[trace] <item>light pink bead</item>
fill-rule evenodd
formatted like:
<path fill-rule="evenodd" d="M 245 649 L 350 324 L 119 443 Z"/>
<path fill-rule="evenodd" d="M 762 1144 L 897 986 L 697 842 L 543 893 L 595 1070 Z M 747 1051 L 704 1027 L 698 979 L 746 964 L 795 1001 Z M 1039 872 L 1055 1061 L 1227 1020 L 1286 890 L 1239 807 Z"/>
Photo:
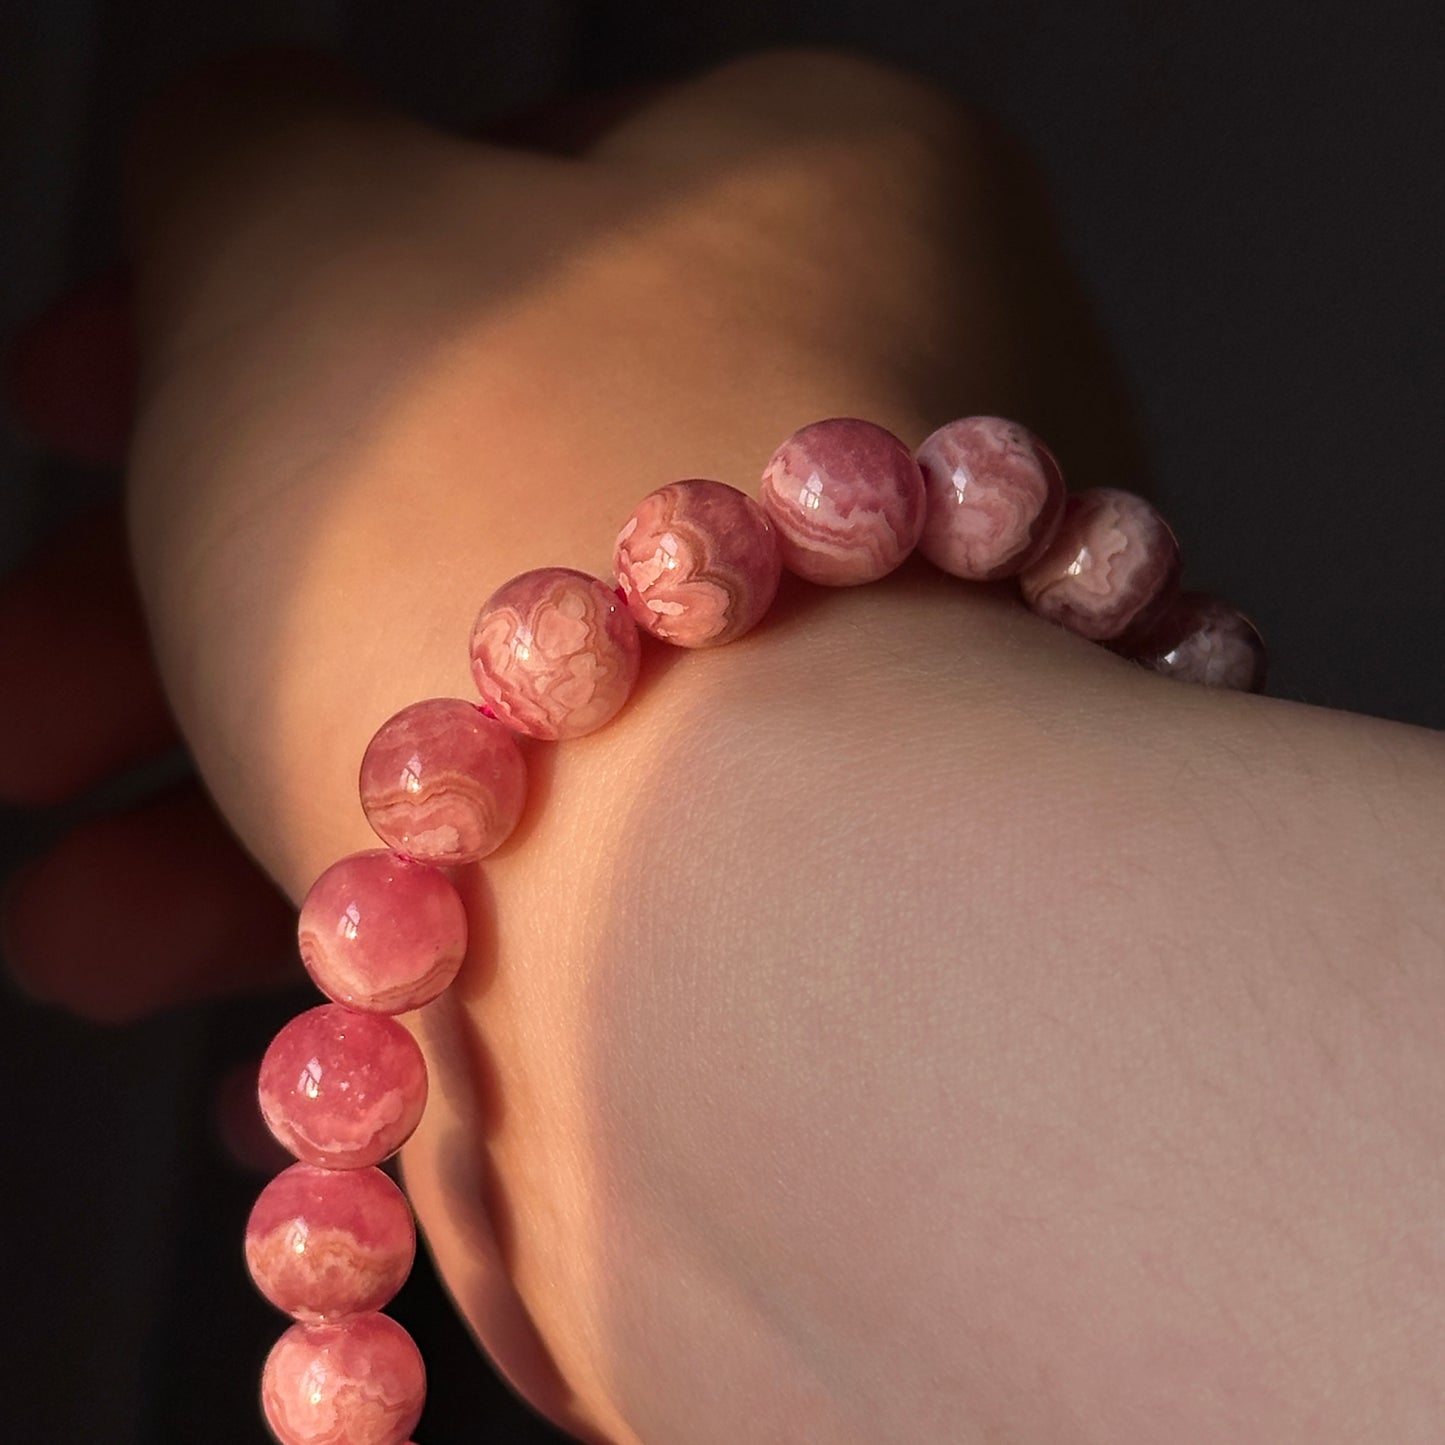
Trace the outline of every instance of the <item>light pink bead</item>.
<path fill-rule="evenodd" d="M 374 735 L 362 760 L 359 795 L 370 824 L 388 846 L 419 861 L 448 866 L 472 863 L 494 851 L 515 828 L 527 796 L 525 763 L 511 730 L 484 715 L 476 705 L 460 699 L 434 698 L 412 704 L 389 719 Z"/>
<path fill-rule="evenodd" d="M 641 655 L 637 627 L 616 593 L 599 579 L 571 568 L 549 567 L 526 572 L 505 583 L 484 604 L 474 627 L 471 644 L 472 674 L 482 698 L 505 724 L 522 733 L 544 739 L 574 738 L 593 731 L 608 722 L 624 704 L 636 680 Z"/>
<path fill-rule="evenodd" d="M 759 501 L 778 531 L 783 562 L 793 572 L 813 582 L 837 587 L 872 582 L 894 570 L 915 547 L 925 520 L 925 491 L 921 471 L 904 444 L 886 429 L 869 422 L 850 418 L 834 418 L 804 426 L 777 449 L 763 474 Z"/>
<path fill-rule="evenodd" d="M 415 1251 L 415 1231 L 410 1207 L 400 1189 L 381 1170 L 370 1168 L 339 1172 L 296 1163 L 273 1179 L 261 1193 L 249 1217 L 245 1239 L 246 1260 L 256 1286 L 277 1307 L 306 1323 L 334 1322 L 350 1315 L 378 1310 L 393 1298 L 411 1270 Z"/>
<path fill-rule="evenodd" d="M 467 925 L 464 904 L 450 881 L 434 868 L 408 860 L 386 850 L 375 850 L 347 856 L 331 866 L 314 882 L 301 907 L 297 936 L 302 960 L 318 987 L 336 1002 L 364 1011 L 395 1015 L 421 1006 L 442 993 L 455 978 L 466 951 Z"/>
<path fill-rule="evenodd" d="M 1147 621 L 1175 587 L 1180 569 L 1180 551 L 1174 535 L 1159 513 L 1140 497 L 1119 489 L 1094 489 L 1069 496 L 1056 535 L 1041 557 L 1019 576 L 1023 601 L 1039 615 L 1096 642 L 1118 638 Z"/>
<path fill-rule="evenodd" d="M 294 1325 L 282 1335 L 269 1354 L 263 1370 L 261 1391 L 264 1414 L 281 1445 L 403 1445 L 420 1417 L 425 1398 L 425 1370 L 419 1351 L 406 1330 L 385 1315 L 362 1314 L 340 1324 Z"/>
<path fill-rule="evenodd" d="M 776 532 L 760 506 L 741 491 L 716 481 L 700 479 L 673 483 L 650 494 L 636 508 L 618 535 L 613 566 L 634 620 L 651 634 L 674 645 L 693 648 L 721 645 L 742 636 L 763 618 L 775 597 L 781 576 L 781 559 Z"/>
<path fill-rule="evenodd" d="M 329 1004 L 310 1009 L 288 1022 L 275 1036 L 262 1061 L 257 1088 L 263 1115 L 276 1138 L 300 1160 L 329 1169 L 355 1169 L 379 1163 L 398 1150 L 419 1123 L 426 1101 L 427 1075 L 421 1051 L 407 1030 L 393 1019 Z"/>
<path fill-rule="evenodd" d="M 1254 625 L 1241 612 L 1218 598 L 1200 591 L 1180 593 L 1142 636 L 1120 649 L 1159 673 L 1181 681 L 1250 692 L 1262 692 L 1266 681 L 1267 657 L 1263 640 Z"/>
<path fill-rule="evenodd" d="M 966 580 L 991 580 L 1016 574 L 1038 557 L 1052 537 L 1062 514 L 1066 491 L 1061 472 L 1051 452 L 1023 425 L 997 417 L 979 416 L 951 421 L 931 434 L 915 453 L 927 488 L 927 515 L 918 549 L 940 569 Z"/>

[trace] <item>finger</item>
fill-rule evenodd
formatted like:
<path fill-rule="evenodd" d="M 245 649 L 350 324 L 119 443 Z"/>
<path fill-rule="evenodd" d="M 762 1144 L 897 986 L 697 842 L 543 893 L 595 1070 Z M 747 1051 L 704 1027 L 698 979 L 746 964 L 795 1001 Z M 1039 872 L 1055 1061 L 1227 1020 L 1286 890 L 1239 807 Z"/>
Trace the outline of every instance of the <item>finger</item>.
<path fill-rule="evenodd" d="M 119 511 L 112 506 L 52 538 L 0 584 L 0 695 L 7 700 L 0 712 L 0 800 L 26 806 L 45 805 L 69 798 L 121 769 L 174 748 L 179 742 L 154 666 L 128 558 Z"/>
<path fill-rule="evenodd" d="M 290 905 L 241 850 L 197 786 L 188 785 L 133 809 L 91 819 L 64 836 L 51 850 L 13 876 L 5 891 L 3 928 L 6 962 L 29 993 L 101 1023 L 127 1022 L 172 1006 L 301 979 L 300 963 L 294 962 L 295 915 Z"/>
<path fill-rule="evenodd" d="M 46 309 L 18 333 L 8 348 L 6 382 L 9 402 L 20 424 L 46 447 L 62 455 L 95 465 L 118 466 L 123 459 L 133 408 L 135 361 L 130 312 L 130 286 L 127 274 L 118 269 L 82 285 Z"/>

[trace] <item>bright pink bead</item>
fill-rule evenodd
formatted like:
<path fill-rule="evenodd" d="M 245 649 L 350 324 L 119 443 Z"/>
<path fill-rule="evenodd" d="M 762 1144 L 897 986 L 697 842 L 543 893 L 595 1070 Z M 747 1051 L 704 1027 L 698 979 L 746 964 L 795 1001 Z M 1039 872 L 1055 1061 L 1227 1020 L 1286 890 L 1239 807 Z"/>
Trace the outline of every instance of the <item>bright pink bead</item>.
<path fill-rule="evenodd" d="M 423 1054 L 407 1030 L 393 1019 L 329 1004 L 308 1010 L 289 1021 L 275 1036 L 262 1061 L 257 1088 L 262 1112 L 274 1135 L 297 1159 L 329 1169 L 355 1169 L 379 1163 L 398 1150 L 419 1123 L 426 1101 L 427 1077 Z"/>
<path fill-rule="evenodd" d="M 264 1414 L 280 1445 L 404 1445 L 421 1415 L 426 1392 L 425 1370 L 419 1351 L 406 1330 L 385 1315 L 363 1314 L 338 1324 L 294 1325 L 276 1342 L 264 1365 L 261 1393 Z"/>
<path fill-rule="evenodd" d="M 894 570 L 915 547 L 925 520 L 925 487 L 920 469 L 903 443 L 886 429 L 869 422 L 850 418 L 834 418 L 804 426 L 777 449 L 763 474 L 759 502 L 778 531 L 783 562 L 792 572 L 819 584 L 841 586 L 872 582 Z"/>
<path fill-rule="evenodd" d="M 716 481 L 700 479 L 677 482 L 653 492 L 638 505 L 618 535 L 613 566 L 634 620 L 651 634 L 674 645 L 693 648 L 721 645 L 742 636 L 763 618 L 775 597 L 781 576 L 781 559 L 776 532 L 760 506 L 741 491 Z"/>
<path fill-rule="evenodd" d="M 453 884 L 438 870 L 381 849 L 347 856 L 331 866 L 314 882 L 300 910 L 298 936 L 301 958 L 318 987 L 336 1002 L 367 1012 L 395 1014 L 417 1008 L 437 997 L 454 980 L 466 952 L 467 924 L 464 906 Z"/>
<path fill-rule="evenodd" d="M 410 1207 L 400 1189 L 381 1170 L 370 1168 L 340 1172 L 297 1163 L 277 1176 L 262 1191 L 249 1217 L 245 1239 L 246 1260 L 256 1286 L 274 1305 L 305 1323 L 333 1322 L 351 1315 L 378 1310 L 393 1298 L 411 1270 L 415 1251 L 415 1231 Z"/>
<path fill-rule="evenodd" d="M 551 740 L 578 737 L 601 727 L 619 711 L 633 688 L 641 659 L 637 627 L 617 594 L 601 580 L 570 568 L 551 567 L 526 572 L 505 583 L 484 604 L 474 626 L 471 645 L 472 673 L 481 696 L 500 720 L 520 733 Z"/>
<path fill-rule="evenodd" d="M 1035 613 L 1097 642 L 1119 638 L 1135 627 L 1146 624 L 1177 584 L 1181 560 L 1177 540 L 1160 514 L 1144 499 L 1119 489 L 1093 489 L 1069 496 L 1057 532 L 1042 556 L 1019 576 L 1022 599 Z"/>
<path fill-rule="evenodd" d="M 515 828 L 527 796 L 525 763 L 512 731 L 483 715 L 477 706 L 461 699 L 436 698 L 414 703 L 391 717 L 374 735 L 362 760 L 359 785 L 362 804 L 372 828 L 390 847 L 419 861 L 446 866 L 469 864 L 493 852 Z"/>
<path fill-rule="evenodd" d="M 927 488 L 927 516 L 918 546 L 922 554 L 947 573 L 969 580 L 991 580 L 1016 574 L 1039 556 L 1052 537 L 1062 514 L 1066 494 L 1062 474 L 1051 452 L 1023 425 L 997 417 L 977 416 L 951 421 L 931 434 L 915 453 Z"/>
<path fill-rule="evenodd" d="M 1267 657 L 1262 637 L 1247 617 L 1221 599 L 1200 591 L 1180 593 L 1145 633 L 1119 649 L 1159 673 L 1181 681 L 1250 692 L 1262 692 L 1266 681 Z"/>

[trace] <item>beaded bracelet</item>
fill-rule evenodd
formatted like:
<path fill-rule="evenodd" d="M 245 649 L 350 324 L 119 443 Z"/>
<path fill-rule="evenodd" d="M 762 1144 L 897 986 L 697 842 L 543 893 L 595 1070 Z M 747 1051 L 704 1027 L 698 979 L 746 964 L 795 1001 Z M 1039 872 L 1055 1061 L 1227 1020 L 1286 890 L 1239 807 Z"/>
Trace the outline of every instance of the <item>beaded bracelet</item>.
<path fill-rule="evenodd" d="M 716 480 L 680 480 L 648 495 L 621 527 L 614 554 L 616 588 L 572 568 L 538 568 L 507 581 L 483 604 L 471 635 L 471 670 L 484 704 L 444 698 L 416 702 L 383 723 L 360 765 L 361 804 L 385 848 L 344 857 L 319 876 L 299 911 L 299 953 L 328 1002 L 289 1021 L 270 1044 L 259 1073 L 260 1108 L 275 1137 L 300 1160 L 265 1187 L 247 1222 L 245 1258 L 261 1293 L 297 1321 L 272 1348 L 262 1374 L 262 1410 L 281 1445 L 403 1445 L 420 1417 L 425 1391 L 424 1365 L 408 1332 L 380 1312 L 408 1276 L 416 1249 L 412 1212 L 401 1190 L 377 1166 L 398 1150 L 421 1120 L 428 1084 L 421 1048 L 395 1017 L 432 1001 L 455 979 L 467 946 L 463 900 L 445 870 L 473 865 L 504 842 L 521 814 L 527 778 L 514 733 L 554 740 L 583 736 L 610 721 L 628 699 L 640 668 L 640 629 L 675 646 L 704 649 L 736 640 L 761 621 L 775 598 L 783 567 L 817 584 L 848 587 L 890 574 L 915 547 L 942 570 L 969 581 L 1017 577 L 1023 602 L 1034 612 L 1174 678 L 1257 692 L 1266 666 L 1260 635 L 1242 614 L 1206 594 L 1178 592 L 1180 548 L 1165 520 L 1141 497 L 1109 488 L 1067 495 L 1057 461 L 1024 426 L 995 417 L 970 417 L 945 424 L 912 453 L 890 431 L 866 421 L 838 417 L 801 428 L 775 452 L 762 476 L 759 502 Z"/>

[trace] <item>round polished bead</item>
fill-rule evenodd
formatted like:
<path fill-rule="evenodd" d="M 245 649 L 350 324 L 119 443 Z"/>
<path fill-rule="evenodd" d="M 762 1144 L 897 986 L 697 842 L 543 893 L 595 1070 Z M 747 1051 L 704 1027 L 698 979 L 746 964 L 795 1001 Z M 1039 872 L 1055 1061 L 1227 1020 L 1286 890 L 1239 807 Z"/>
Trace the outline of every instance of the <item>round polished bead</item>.
<path fill-rule="evenodd" d="M 294 1325 L 283 1334 L 269 1354 L 262 1373 L 262 1404 L 266 1419 L 281 1445 L 404 1445 L 420 1417 L 425 1398 L 425 1370 L 419 1351 L 407 1331 L 389 1317 L 371 1312 L 337 1324 Z"/>
<path fill-rule="evenodd" d="M 672 483 L 650 494 L 636 508 L 618 535 L 613 566 L 634 620 L 652 635 L 675 645 L 692 648 L 722 645 L 743 635 L 763 618 L 777 593 L 782 567 L 777 535 L 762 508 L 743 492 L 717 481 L 699 479 Z"/>
<path fill-rule="evenodd" d="M 467 865 L 493 852 L 513 832 L 527 796 L 525 763 L 512 731 L 484 715 L 476 705 L 460 699 L 436 698 L 413 703 L 390 718 L 374 735 L 362 760 L 359 783 L 361 800 L 369 822 L 384 843 L 416 860 L 446 866 Z"/>
<path fill-rule="evenodd" d="M 989 415 L 953 420 L 931 434 L 915 453 L 927 487 L 927 516 L 918 546 L 923 555 L 947 573 L 964 579 L 984 581 L 1014 575 L 1038 557 L 1053 537 L 1063 511 L 1066 490 L 1060 469 L 1051 452 L 1025 426 Z"/>
<path fill-rule="evenodd" d="M 1093 489 L 1069 496 L 1055 538 L 1036 561 L 1019 576 L 1022 599 L 1035 613 L 1097 642 L 1119 638 L 1137 626 L 1145 625 L 1173 590 L 1180 571 L 1180 548 L 1168 524 L 1148 502 L 1133 494 L 1117 489 Z"/>
<path fill-rule="evenodd" d="M 308 1010 L 289 1021 L 274 1038 L 263 1059 L 257 1086 L 262 1112 L 274 1135 L 291 1153 L 304 1162 L 330 1169 L 355 1169 L 379 1163 L 398 1150 L 419 1123 L 426 1101 L 427 1075 L 421 1051 L 407 1030 L 393 1019 L 329 1004 Z"/>
<path fill-rule="evenodd" d="M 1177 680 L 1249 692 L 1261 692 L 1265 686 L 1268 654 L 1259 632 L 1244 614 L 1215 596 L 1201 592 L 1180 592 L 1147 631 L 1120 650 L 1158 672 Z"/>
<path fill-rule="evenodd" d="M 301 958 L 317 986 L 334 1001 L 367 1012 L 394 1014 L 420 1007 L 442 993 L 456 977 L 465 953 L 468 930 L 464 905 L 453 884 L 437 869 L 411 861 L 385 849 L 346 856 L 323 872 L 307 894 L 300 911 L 298 937 Z"/>
<path fill-rule="evenodd" d="M 551 567 L 525 572 L 502 585 L 484 604 L 474 626 L 471 643 L 472 674 L 481 696 L 501 721 L 520 733 L 551 740 L 579 737 L 604 725 L 622 708 L 635 683 L 641 659 L 637 627 L 615 591 L 595 577 L 569 568 Z"/>
<path fill-rule="evenodd" d="M 808 580 L 825 585 L 844 586 L 873 582 L 894 570 L 916 546 L 925 518 L 925 490 L 921 470 L 899 438 L 876 424 L 851 418 L 834 418 L 804 426 L 777 449 L 763 473 L 759 501 L 778 531 L 784 566 Z"/>
<path fill-rule="evenodd" d="M 306 1323 L 334 1322 L 351 1315 L 378 1310 L 391 1300 L 410 1272 L 415 1252 L 415 1231 L 411 1211 L 401 1190 L 381 1170 L 370 1168 L 339 1172 L 298 1162 L 277 1176 L 263 1190 L 250 1214 L 245 1237 L 245 1253 L 250 1273 L 260 1291 L 277 1307 Z"/>

